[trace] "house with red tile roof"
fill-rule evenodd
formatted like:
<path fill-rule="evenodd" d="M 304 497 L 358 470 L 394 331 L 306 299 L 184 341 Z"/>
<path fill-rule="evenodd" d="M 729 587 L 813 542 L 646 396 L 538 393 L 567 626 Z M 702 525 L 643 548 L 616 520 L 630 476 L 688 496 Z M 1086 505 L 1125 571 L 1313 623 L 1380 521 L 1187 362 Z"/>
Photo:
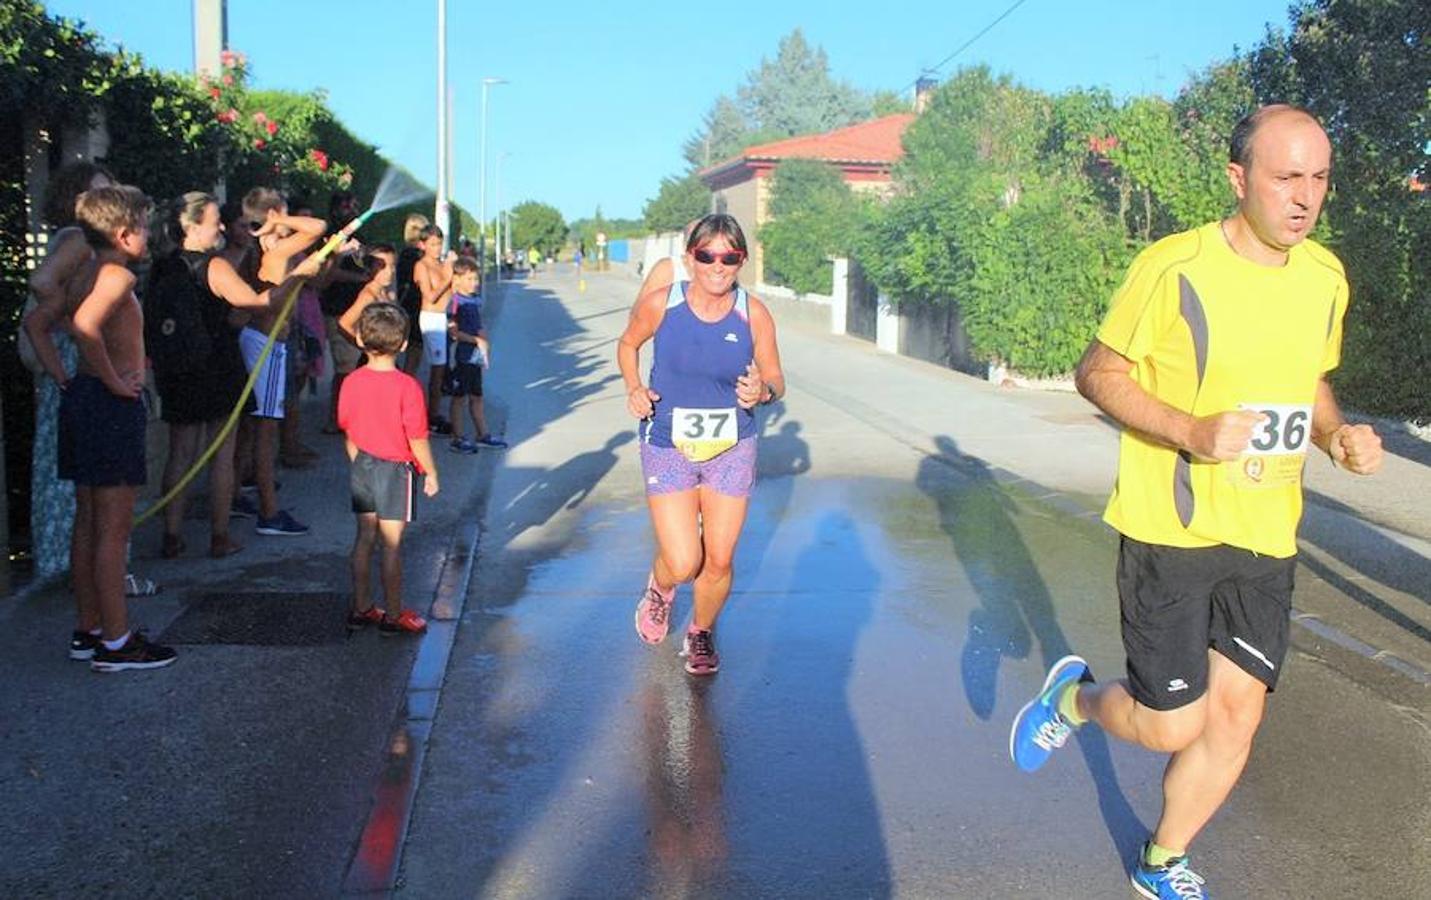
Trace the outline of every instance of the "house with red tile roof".
<path fill-rule="evenodd" d="M 852 190 L 885 194 L 892 190 L 891 168 L 903 154 L 902 139 L 904 132 L 916 117 L 914 113 L 900 113 L 870 120 L 819 134 L 803 135 L 745 148 L 739 155 L 701 170 L 698 175 L 713 193 L 712 210 L 734 215 L 740 223 L 751 245 L 751 256 L 746 275 L 754 283 L 763 283 L 763 251 L 756 236 L 758 229 L 769 220 L 768 208 L 774 171 L 780 163 L 790 159 L 811 159 L 823 161 L 837 168 Z"/>

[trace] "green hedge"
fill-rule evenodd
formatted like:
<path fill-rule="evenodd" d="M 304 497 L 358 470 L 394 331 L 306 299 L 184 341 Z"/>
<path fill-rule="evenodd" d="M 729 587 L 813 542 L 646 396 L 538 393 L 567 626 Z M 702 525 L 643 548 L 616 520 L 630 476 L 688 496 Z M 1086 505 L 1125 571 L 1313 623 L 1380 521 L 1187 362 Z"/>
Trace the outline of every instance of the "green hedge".
<path fill-rule="evenodd" d="M 1105 92 L 1076 90 L 1050 96 L 979 68 L 964 70 L 938 89 L 931 106 L 905 133 L 905 156 L 895 170 L 895 199 L 878 210 L 857 244 L 856 253 L 872 280 L 898 303 L 958 303 L 976 354 L 1037 376 L 1069 371 L 1094 333 L 1111 292 L 1132 255 L 1152 241 L 1228 214 L 1235 204 L 1225 174 L 1228 135 L 1237 120 L 1264 102 L 1304 103 L 1326 123 L 1334 146 L 1334 188 L 1315 236 L 1342 258 L 1353 290 L 1341 369 L 1332 377 L 1345 405 L 1368 413 L 1431 421 L 1431 304 L 1427 298 L 1431 213 L 1427 208 L 1428 152 L 1431 142 L 1431 57 L 1424 46 L 1422 5 L 1408 0 L 1306 0 L 1292 8 L 1287 32 L 1272 30 L 1257 47 L 1196 74 L 1173 101 L 1141 96 L 1118 102 Z M 790 227 L 817 204 L 788 212 Z M 766 231 L 796 243 L 776 222 Z"/>

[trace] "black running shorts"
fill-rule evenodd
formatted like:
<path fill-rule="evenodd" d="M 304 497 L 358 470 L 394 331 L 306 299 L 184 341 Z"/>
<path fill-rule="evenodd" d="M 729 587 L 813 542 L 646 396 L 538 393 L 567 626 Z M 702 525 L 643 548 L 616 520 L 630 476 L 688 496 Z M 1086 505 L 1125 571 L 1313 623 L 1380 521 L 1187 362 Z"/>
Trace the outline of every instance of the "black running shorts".
<path fill-rule="evenodd" d="M 1269 692 L 1275 689 L 1288 644 L 1295 557 L 1275 558 L 1224 545 L 1202 548 L 1182 548 L 1148 544 L 1122 536 L 1117 575 L 1130 692 L 1141 705 L 1164 712 L 1186 706 L 1207 692 L 1209 647 L 1267 686 Z"/>
<path fill-rule="evenodd" d="M 415 518 L 416 473 L 413 464 L 380 459 L 360 450 L 351 465 L 350 481 L 353 512 L 357 514 L 375 514 L 379 520 L 410 522 Z"/>

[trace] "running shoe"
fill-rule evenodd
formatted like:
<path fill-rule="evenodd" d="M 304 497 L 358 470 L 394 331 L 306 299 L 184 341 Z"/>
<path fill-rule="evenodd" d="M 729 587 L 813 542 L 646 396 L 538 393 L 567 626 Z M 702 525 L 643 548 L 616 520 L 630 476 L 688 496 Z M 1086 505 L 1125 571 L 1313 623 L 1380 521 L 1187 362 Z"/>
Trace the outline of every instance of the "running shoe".
<path fill-rule="evenodd" d="M 149 642 L 141 631 L 133 631 L 123 646 L 115 650 L 110 650 L 101 643 L 95 650 L 91 663 L 92 671 L 110 673 L 131 670 L 153 669 L 170 665 L 175 661 L 176 655 L 174 649 Z"/>
<path fill-rule="evenodd" d="M 715 649 L 712 631 L 705 629 L 698 629 L 693 626 L 685 635 L 682 654 L 685 658 L 685 671 L 693 675 L 713 675 L 719 671 L 719 656 Z"/>
<path fill-rule="evenodd" d="M 636 608 L 635 615 L 635 627 L 639 637 L 648 644 L 660 644 L 668 634 L 670 613 L 675 599 L 675 588 L 663 593 L 657 586 L 652 572 L 648 577 L 648 583 Z"/>
<path fill-rule="evenodd" d="M 1190 869 L 1187 855 L 1174 858 L 1162 867 L 1151 867 L 1146 862 L 1146 843 L 1131 870 L 1130 882 L 1138 894 L 1151 900 L 1206 900 L 1210 896 L 1204 886 L 1206 881 Z"/>
<path fill-rule="evenodd" d="M 509 446 L 507 442 L 490 434 L 476 440 L 476 444 L 481 448 L 490 449 L 505 449 Z"/>
<path fill-rule="evenodd" d="M 308 534 L 309 527 L 297 521 L 285 510 L 280 510 L 273 518 L 269 519 L 259 516 L 255 528 L 256 534 L 272 536 L 299 536 Z"/>
<path fill-rule="evenodd" d="M 101 645 L 101 637 L 82 630 L 73 630 L 69 650 L 69 659 L 80 661 L 87 661 L 92 659 L 96 651 Z"/>
<path fill-rule="evenodd" d="M 256 501 L 250 497 L 239 493 L 232 499 L 230 511 L 230 518 L 256 518 L 260 514 Z"/>
<path fill-rule="evenodd" d="M 379 631 L 382 636 L 387 637 L 403 634 L 416 634 L 424 632 L 427 627 L 427 621 L 421 616 L 411 609 L 403 609 L 395 619 L 389 619 L 384 616 L 379 624 Z"/>
<path fill-rule="evenodd" d="M 1064 746 L 1074 727 L 1057 712 L 1056 705 L 1061 690 L 1068 685 L 1080 681 L 1091 681 L 1092 677 L 1086 662 L 1076 655 L 1069 655 L 1057 661 L 1050 669 L 1040 692 L 1020 710 L 1013 722 L 1010 733 L 1010 755 L 1015 764 L 1024 772 L 1035 772 L 1045 763 L 1054 750 Z"/>
<path fill-rule="evenodd" d="M 380 625 L 384 619 L 384 615 L 382 611 L 374 606 L 364 610 L 352 610 L 347 618 L 347 628 L 351 631 L 359 630 L 374 625 Z"/>
<path fill-rule="evenodd" d="M 449 447 L 451 451 L 455 453 L 474 454 L 479 452 L 479 447 L 477 443 L 464 436 L 450 442 Z"/>

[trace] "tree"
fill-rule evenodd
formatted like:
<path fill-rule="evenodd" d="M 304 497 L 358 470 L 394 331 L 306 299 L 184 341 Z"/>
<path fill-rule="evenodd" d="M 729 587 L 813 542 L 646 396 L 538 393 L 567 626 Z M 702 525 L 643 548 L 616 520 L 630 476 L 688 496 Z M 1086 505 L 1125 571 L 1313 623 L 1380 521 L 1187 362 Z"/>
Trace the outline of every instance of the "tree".
<path fill-rule="evenodd" d="M 643 209 L 643 218 L 647 229 L 654 232 L 676 231 L 682 229 L 688 222 L 709 212 L 711 195 L 708 188 L 693 172 L 683 177 L 667 177 L 662 179 L 657 196 L 647 201 Z"/>
<path fill-rule="evenodd" d="M 702 126 L 683 146 L 683 155 L 693 168 L 700 169 L 737 155 L 748 146 L 802 134 L 823 132 L 870 118 L 874 106 L 872 98 L 850 85 L 831 79 L 827 54 L 820 47 L 811 48 L 798 27 L 780 41 L 775 60 L 763 59 L 757 68 L 747 72 L 734 100 L 721 94 L 703 120 Z M 889 97 L 880 94 L 882 103 L 889 104 Z"/>
<path fill-rule="evenodd" d="M 534 201 L 526 201 L 513 208 L 510 212 L 513 248 L 527 248 L 535 246 L 544 256 L 553 257 L 566 243 L 568 228 L 559 211 L 550 205 Z"/>
<path fill-rule="evenodd" d="M 863 206 L 833 167 L 815 160 L 789 160 L 776 168 L 770 204 L 771 221 L 760 229 L 766 280 L 805 293 L 829 293 L 832 289 L 832 257 L 849 255 L 863 221 Z"/>
<path fill-rule="evenodd" d="M 701 169 L 734 156 L 750 143 L 746 138 L 753 131 L 736 103 L 726 95 L 720 95 L 703 119 L 702 127 L 683 146 L 683 156 L 694 169 Z"/>
<path fill-rule="evenodd" d="M 1431 421 L 1431 308 L 1426 285 L 1431 282 L 1431 218 L 1425 186 L 1431 179 L 1431 97 L 1431 54 L 1426 45 L 1425 3 L 1414 0 L 1303 0 L 1292 7 L 1288 32 L 1273 31 L 1248 56 L 1251 81 L 1259 102 L 1292 101 L 1306 106 L 1324 123 L 1334 146 L 1333 189 L 1325 214 L 1327 241 L 1346 265 L 1353 300 L 1347 319 L 1342 367 L 1332 376 L 1345 401 L 1369 412 Z"/>
<path fill-rule="evenodd" d="M 871 106 L 868 98 L 848 84 L 836 82 L 830 76 L 828 59 L 823 49 L 808 45 L 800 28 L 781 39 L 775 60 L 763 59 L 757 69 L 747 74 L 745 83 L 738 91 L 739 103 L 745 118 L 755 129 L 784 137 L 825 131 L 868 118 Z"/>

